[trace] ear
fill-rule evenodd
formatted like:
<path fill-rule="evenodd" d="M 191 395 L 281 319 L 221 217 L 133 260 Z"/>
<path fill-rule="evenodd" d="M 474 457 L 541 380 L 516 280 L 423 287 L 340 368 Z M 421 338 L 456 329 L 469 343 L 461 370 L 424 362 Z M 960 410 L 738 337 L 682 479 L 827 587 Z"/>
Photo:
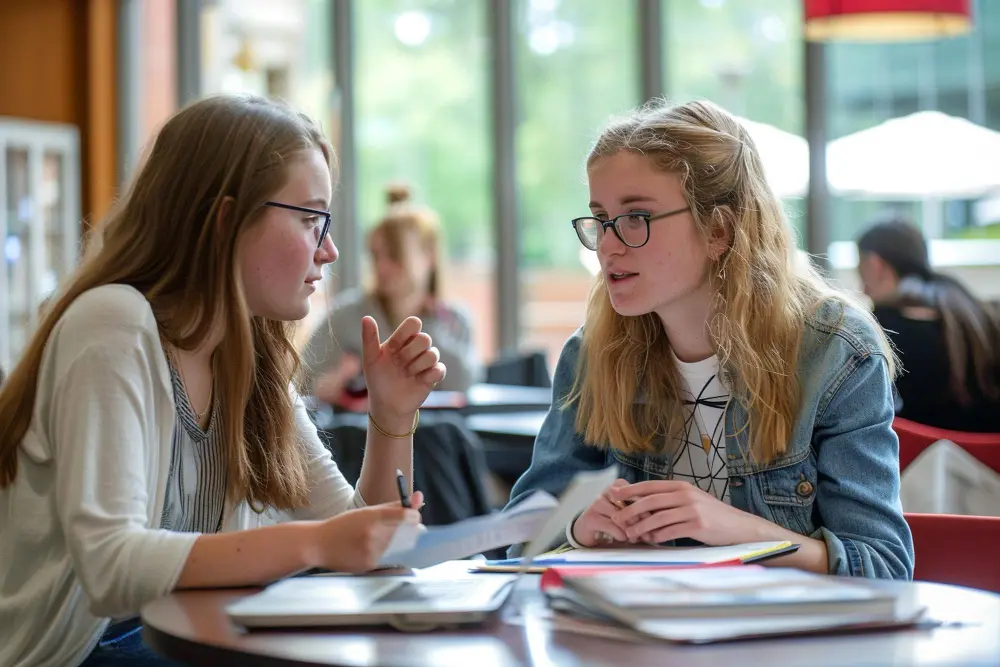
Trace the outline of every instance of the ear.
<path fill-rule="evenodd" d="M 714 207 L 706 234 L 709 256 L 713 261 L 717 261 L 731 248 L 733 237 L 734 214 L 728 205 Z"/>
<path fill-rule="evenodd" d="M 215 222 L 217 235 L 221 238 L 226 238 L 227 225 L 231 224 L 231 217 L 235 209 L 235 199 L 230 196 L 225 196 L 219 203 Z"/>

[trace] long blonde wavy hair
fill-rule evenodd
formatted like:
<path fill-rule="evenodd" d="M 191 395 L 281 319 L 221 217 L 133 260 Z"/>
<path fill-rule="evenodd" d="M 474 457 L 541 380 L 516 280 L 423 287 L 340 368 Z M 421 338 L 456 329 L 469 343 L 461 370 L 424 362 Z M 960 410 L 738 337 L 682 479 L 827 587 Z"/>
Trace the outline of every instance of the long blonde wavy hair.
<path fill-rule="evenodd" d="M 830 288 L 812 268 L 797 266 L 793 240 L 779 201 L 766 182 L 762 162 L 750 136 L 732 115 L 711 102 L 698 101 L 672 106 L 658 100 L 610 123 L 601 133 L 589 155 L 587 165 L 624 150 L 647 156 L 658 169 L 679 175 L 695 226 L 705 240 L 722 225 L 731 241 L 709 273 L 715 295 L 708 331 L 733 396 L 747 409 L 750 449 L 746 454 L 760 461 L 771 461 L 786 451 L 799 407 L 800 391 L 796 375 L 798 354 L 806 321 L 826 298 L 854 304 L 853 299 Z M 604 275 L 597 275 L 590 294 L 575 385 L 567 401 L 577 403 L 576 428 L 592 446 L 611 446 L 627 453 L 657 453 L 677 443 L 684 421 L 681 384 L 663 325 L 655 313 L 632 317 L 620 316 L 612 307 Z M 893 374 L 895 359 L 882 331 L 872 319 Z"/>
<path fill-rule="evenodd" d="M 22 357 L 0 391 L 0 489 L 14 482 L 17 474 L 19 445 L 31 423 L 43 351 L 55 325 L 73 301 L 89 289 L 108 284 L 131 285 L 149 300 L 164 342 L 188 351 L 197 348 L 221 322 L 225 333 L 215 353 L 216 395 L 222 407 L 220 429 L 226 447 L 228 499 L 245 500 L 256 508 L 291 509 L 305 505 L 308 492 L 305 453 L 296 434 L 294 407 L 288 386 L 300 362 L 291 341 L 292 324 L 253 316 L 248 308 L 240 278 L 239 237 L 262 216 L 262 205 L 288 181 L 290 165 L 307 149 L 321 149 L 332 169 L 334 151 L 313 121 L 282 104 L 256 96 L 211 96 L 180 111 L 163 126 L 132 185 L 90 239 L 87 256 L 46 310 Z"/>

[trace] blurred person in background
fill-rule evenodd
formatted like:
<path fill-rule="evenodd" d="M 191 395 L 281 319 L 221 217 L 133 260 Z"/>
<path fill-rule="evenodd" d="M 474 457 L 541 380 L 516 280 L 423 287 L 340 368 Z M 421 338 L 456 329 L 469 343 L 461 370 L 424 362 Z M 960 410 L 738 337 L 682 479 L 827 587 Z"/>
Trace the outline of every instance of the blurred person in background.
<path fill-rule="evenodd" d="M 952 430 L 1000 433 L 1000 320 L 994 310 L 973 295 L 961 282 L 931 269 L 926 241 L 917 227 L 903 220 L 890 220 L 870 226 L 857 240 L 859 255 L 858 270 L 865 294 L 873 301 L 875 315 L 896 348 L 904 370 L 895 383 L 903 404 L 898 416 L 926 425 Z"/>
<path fill-rule="evenodd" d="M 336 303 L 329 315 L 313 332 L 302 354 L 306 386 L 321 402 L 351 409 L 364 409 L 366 391 L 360 365 L 361 331 L 358 323 L 362 316 L 372 316 L 382 329 L 391 328 L 412 315 L 419 317 L 426 332 L 432 336 L 449 373 L 436 389 L 463 392 L 479 379 L 481 364 L 473 343 L 474 338 L 470 320 L 464 311 L 441 298 L 441 236 L 437 215 L 429 209 L 412 204 L 409 187 L 396 184 L 387 189 L 388 210 L 382 220 L 369 232 L 367 242 L 374 272 L 373 289 L 349 291 L 335 297 Z"/>

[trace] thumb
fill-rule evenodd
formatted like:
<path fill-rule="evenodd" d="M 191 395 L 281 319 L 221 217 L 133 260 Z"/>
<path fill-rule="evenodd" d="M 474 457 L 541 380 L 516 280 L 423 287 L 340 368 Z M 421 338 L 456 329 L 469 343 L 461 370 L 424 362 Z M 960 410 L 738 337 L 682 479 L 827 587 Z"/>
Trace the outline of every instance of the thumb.
<path fill-rule="evenodd" d="M 380 351 L 381 345 L 379 335 L 378 325 L 373 318 L 365 315 L 362 319 L 362 362 L 364 366 L 376 359 Z"/>

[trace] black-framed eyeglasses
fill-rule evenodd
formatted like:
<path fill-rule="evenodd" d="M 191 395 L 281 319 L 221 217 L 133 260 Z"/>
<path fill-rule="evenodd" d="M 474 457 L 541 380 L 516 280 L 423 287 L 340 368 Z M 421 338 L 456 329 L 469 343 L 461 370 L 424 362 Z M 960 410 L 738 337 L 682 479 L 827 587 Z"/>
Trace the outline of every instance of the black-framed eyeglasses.
<path fill-rule="evenodd" d="M 581 243 L 589 250 L 596 251 L 600 241 L 607 229 L 611 228 L 619 239 L 628 247 L 637 248 L 644 246 L 649 241 L 649 225 L 651 221 L 677 215 L 689 211 L 690 207 L 678 209 L 655 215 L 642 211 L 635 211 L 617 216 L 608 220 L 590 216 L 572 219 L 572 225 L 576 232 Z"/>
<path fill-rule="evenodd" d="M 320 247 L 328 234 L 331 226 L 332 216 L 330 211 L 326 211 L 271 201 L 267 201 L 263 205 L 306 213 L 324 217 L 324 222 L 322 226 L 316 226 L 314 229 L 317 235 L 317 248 Z"/>

